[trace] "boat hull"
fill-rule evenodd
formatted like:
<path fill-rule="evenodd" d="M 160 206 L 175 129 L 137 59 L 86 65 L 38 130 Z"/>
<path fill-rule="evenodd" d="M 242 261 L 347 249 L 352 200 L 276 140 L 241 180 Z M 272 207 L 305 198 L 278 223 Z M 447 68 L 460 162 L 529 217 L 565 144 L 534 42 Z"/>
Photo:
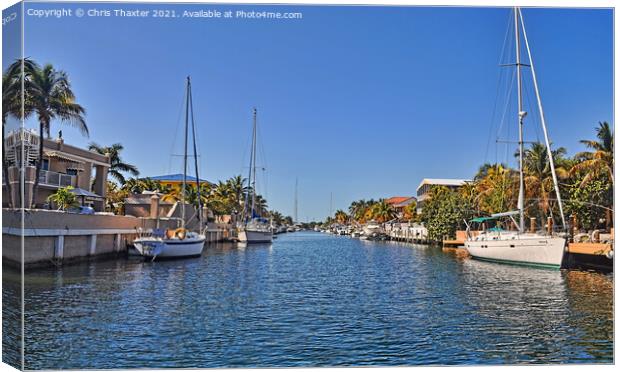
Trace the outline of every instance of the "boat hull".
<path fill-rule="evenodd" d="M 134 242 L 134 246 L 137 252 L 144 257 L 155 258 L 176 258 L 200 256 L 202 253 L 206 239 L 206 238 L 202 236 L 197 238 L 177 239 L 138 238 Z"/>
<path fill-rule="evenodd" d="M 273 234 L 269 231 L 265 231 L 247 230 L 239 230 L 238 238 L 240 242 L 249 243 L 268 243 L 272 242 L 273 238 Z"/>
<path fill-rule="evenodd" d="M 383 234 L 384 232 L 381 226 L 365 226 L 363 229 L 363 231 L 364 235 L 368 237 L 372 237 Z"/>
<path fill-rule="evenodd" d="M 466 241 L 465 246 L 470 255 L 474 258 L 484 260 L 513 264 L 554 268 L 560 269 L 565 249 L 565 239 L 557 237 L 533 237 L 522 237 L 514 239 L 480 240 L 482 241 Z"/>

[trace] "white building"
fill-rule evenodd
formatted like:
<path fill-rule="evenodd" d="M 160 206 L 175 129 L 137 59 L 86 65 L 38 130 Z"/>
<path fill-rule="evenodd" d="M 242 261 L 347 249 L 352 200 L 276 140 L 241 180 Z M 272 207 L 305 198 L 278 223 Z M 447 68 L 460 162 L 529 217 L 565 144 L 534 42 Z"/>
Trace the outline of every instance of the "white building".
<path fill-rule="evenodd" d="M 447 187 L 451 189 L 455 189 L 467 183 L 471 182 L 471 180 L 461 179 L 430 179 L 425 178 L 421 182 L 417 189 L 417 213 L 421 213 L 424 204 L 424 200 L 428 198 L 429 190 L 434 186 L 443 186 Z"/>

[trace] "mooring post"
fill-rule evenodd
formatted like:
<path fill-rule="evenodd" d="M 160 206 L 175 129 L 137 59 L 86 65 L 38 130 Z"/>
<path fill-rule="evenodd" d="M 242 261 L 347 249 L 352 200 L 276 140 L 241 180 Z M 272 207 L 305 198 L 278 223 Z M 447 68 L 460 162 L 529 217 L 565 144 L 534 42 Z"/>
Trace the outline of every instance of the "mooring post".
<path fill-rule="evenodd" d="M 89 236 L 89 255 L 93 256 L 94 255 L 95 255 L 96 250 L 97 236 L 98 235 L 94 234 Z"/>
<path fill-rule="evenodd" d="M 64 255 L 64 235 L 58 235 L 55 240 L 54 258 L 61 260 L 63 259 Z"/>

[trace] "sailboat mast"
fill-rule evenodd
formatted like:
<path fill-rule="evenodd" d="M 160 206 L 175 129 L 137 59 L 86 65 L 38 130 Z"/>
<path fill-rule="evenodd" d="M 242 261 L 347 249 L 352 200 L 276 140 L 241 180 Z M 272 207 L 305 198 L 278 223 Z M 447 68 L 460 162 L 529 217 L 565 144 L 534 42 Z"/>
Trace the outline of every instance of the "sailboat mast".
<path fill-rule="evenodd" d="M 564 218 L 563 206 L 556 173 L 553 156 L 550 145 L 544 113 L 536 76 L 534 65 L 524 24 L 522 15 L 519 9 L 520 19 L 521 25 L 523 32 L 525 44 L 529 59 L 529 63 L 532 74 L 532 78 L 537 100 L 541 122 L 551 170 L 554 187 L 558 203 L 559 210 L 564 231 L 567 227 L 565 217 Z"/>
<path fill-rule="evenodd" d="M 519 191 L 518 200 L 519 222 L 519 231 L 524 232 L 524 223 L 525 219 L 524 214 L 524 182 L 523 159 L 524 152 L 523 129 L 523 120 L 526 115 L 526 111 L 523 111 L 522 92 L 521 62 L 520 59 L 520 44 L 519 21 L 519 10 L 515 6 L 514 11 L 515 41 L 516 55 L 518 102 L 519 144 L 518 142 L 519 149 Z"/>
<path fill-rule="evenodd" d="M 251 164 L 252 184 L 251 189 L 252 191 L 251 208 L 252 218 L 254 211 L 255 207 L 256 185 L 256 132 L 257 110 L 258 109 L 254 108 L 253 117 L 253 126 L 252 145 Z"/>
<path fill-rule="evenodd" d="M 182 223 L 182 227 L 185 227 L 185 198 L 187 178 L 187 165 L 188 155 L 187 151 L 188 141 L 189 114 L 190 81 L 190 76 L 187 77 L 186 98 L 185 128 L 184 137 L 184 160 L 183 177 L 181 193 L 181 209 Z"/>
<path fill-rule="evenodd" d="M 202 231 L 203 223 L 202 209 L 201 192 L 200 175 L 199 177 L 198 157 L 196 139 L 196 131 L 194 118 L 193 103 L 193 98 L 191 90 L 191 84 L 188 80 L 188 94 L 189 109 L 191 117 L 192 134 L 193 142 L 193 146 L 194 164 L 195 172 L 197 187 L 196 193 L 197 197 L 197 204 L 198 209 L 197 213 L 199 225 L 199 231 Z"/>
<path fill-rule="evenodd" d="M 296 177 L 295 184 L 295 188 L 294 213 L 295 223 L 299 222 L 298 221 L 298 180 Z"/>

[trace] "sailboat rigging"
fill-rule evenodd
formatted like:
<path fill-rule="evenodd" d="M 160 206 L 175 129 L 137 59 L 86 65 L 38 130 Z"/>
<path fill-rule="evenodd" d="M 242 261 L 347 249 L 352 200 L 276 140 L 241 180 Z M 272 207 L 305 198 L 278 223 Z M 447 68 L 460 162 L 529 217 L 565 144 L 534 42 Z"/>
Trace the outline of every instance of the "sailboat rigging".
<path fill-rule="evenodd" d="M 257 134 L 257 111 L 254 107 L 253 112 L 252 139 L 248 183 L 246 194 L 244 198 L 243 219 L 241 223 L 238 227 L 238 238 L 240 242 L 251 243 L 270 243 L 273 239 L 273 233 L 269 221 L 261 216 L 256 207 L 256 160 L 257 156 L 256 152 Z"/>
<path fill-rule="evenodd" d="M 191 80 L 188 75 L 186 85 L 186 98 L 184 136 L 184 149 L 183 176 L 181 188 L 181 228 L 174 230 L 166 230 L 165 233 L 154 232 L 152 236 L 140 237 L 134 240 L 133 245 L 140 255 L 154 259 L 159 257 L 167 258 L 197 256 L 201 255 L 206 239 L 205 235 L 200 233 L 203 228 L 200 180 L 198 170 L 198 158 L 196 140 L 196 131 L 194 119 L 191 85 Z M 187 192 L 188 152 L 189 130 L 190 122 L 192 128 L 193 150 L 197 187 L 198 208 L 197 213 L 199 224 L 199 233 L 186 230 L 186 208 L 185 204 Z"/>
<path fill-rule="evenodd" d="M 525 197 L 524 166 L 524 138 L 523 133 L 524 121 L 527 115 L 523 107 L 523 88 L 522 67 L 529 67 L 531 71 L 545 142 L 560 213 L 564 230 L 566 226 L 555 168 L 541 100 L 538 88 L 533 61 L 520 8 L 514 7 L 514 22 L 516 57 L 515 65 L 517 74 L 517 115 L 519 134 L 518 150 L 519 176 L 519 190 L 517 206 L 517 211 L 498 213 L 491 216 L 473 219 L 477 222 L 484 222 L 504 217 L 510 217 L 517 227 L 517 231 L 507 231 L 495 228 L 484 231 L 477 236 L 473 236 L 468 229 L 468 237 L 465 243 L 466 248 L 474 258 L 503 262 L 559 268 L 562 262 L 566 240 L 564 237 L 525 230 L 525 210 L 524 201 Z M 521 32 L 525 43 L 529 65 L 521 62 Z M 515 215 L 518 215 L 518 221 L 513 221 Z"/>

